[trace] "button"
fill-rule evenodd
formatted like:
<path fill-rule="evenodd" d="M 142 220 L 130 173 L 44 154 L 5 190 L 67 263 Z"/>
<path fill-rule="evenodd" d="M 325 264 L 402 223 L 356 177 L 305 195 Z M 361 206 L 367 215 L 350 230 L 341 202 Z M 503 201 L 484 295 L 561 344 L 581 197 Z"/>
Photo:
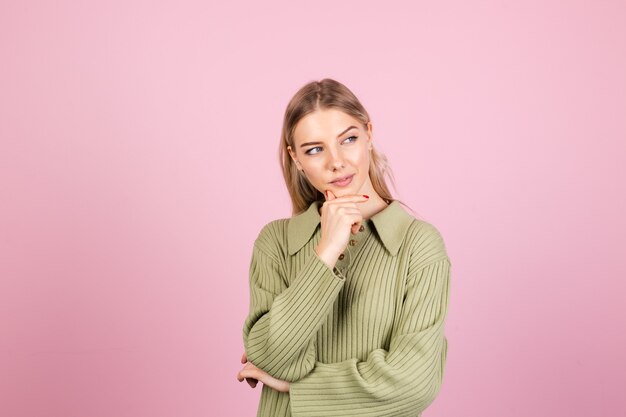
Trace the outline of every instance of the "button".
<path fill-rule="evenodd" d="M 343 260 L 344 256 L 343 252 L 341 255 L 340 253 L 339 260 Z"/>
<path fill-rule="evenodd" d="M 362 224 L 359 229 L 359 231 L 363 232 L 362 231 L 364 230 L 364 226 Z"/>
<path fill-rule="evenodd" d="M 355 241 L 357 240 L 351 239 L 350 242 L 349 242 L 351 246 L 355 246 L 357 242 Z"/>

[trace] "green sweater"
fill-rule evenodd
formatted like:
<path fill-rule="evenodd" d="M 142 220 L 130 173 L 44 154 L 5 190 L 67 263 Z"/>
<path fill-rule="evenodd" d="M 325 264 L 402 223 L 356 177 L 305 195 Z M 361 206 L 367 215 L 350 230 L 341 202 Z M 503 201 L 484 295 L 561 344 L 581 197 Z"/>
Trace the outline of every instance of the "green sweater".
<path fill-rule="evenodd" d="M 321 237 L 319 206 L 323 203 L 317 200 L 305 211 L 293 217 L 274 220 L 264 225 L 254 243 L 249 271 L 250 309 L 243 327 L 243 338 L 248 361 L 276 378 L 290 382 L 290 392 L 282 393 L 263 384 L 257 416 L 277 417 L 348 416 L 421 416 L 422 411 L 433 402 L 441 387 L 447 354 L 447 340 L 444 334 L 444 323 L 447 311 L 451 263 L 441 235 L 433 225 L 413 217 L 394 199 L 386 208 L 364 221 L 361 229 L 350 241 L 334 268 L 325 264 L 314 250 Z"/>

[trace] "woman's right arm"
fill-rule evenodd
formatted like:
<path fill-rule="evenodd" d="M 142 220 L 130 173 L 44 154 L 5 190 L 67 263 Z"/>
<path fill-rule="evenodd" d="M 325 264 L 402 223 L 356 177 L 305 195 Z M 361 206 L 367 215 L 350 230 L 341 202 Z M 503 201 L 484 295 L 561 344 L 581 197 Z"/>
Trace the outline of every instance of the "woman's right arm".
<path fill-rule="evenodd" d="M 345 277 L 335 268 L 331 268 L 314 250 L 287 287 L 286 267 L 271 237 L 280 235 L 275 227 L 280 227 L 280 222 L 271 222 L 263 228 L 254 244 L 249 270 L 250 296 L 250 309 L 243 328 L 244 347 L 249 361 L 275 378 L 291 382 L 301 379 L 313 369 L 316 359 L 315 345 L 316 333 L 331 312 L 333 304 L 345 281 Z"/>

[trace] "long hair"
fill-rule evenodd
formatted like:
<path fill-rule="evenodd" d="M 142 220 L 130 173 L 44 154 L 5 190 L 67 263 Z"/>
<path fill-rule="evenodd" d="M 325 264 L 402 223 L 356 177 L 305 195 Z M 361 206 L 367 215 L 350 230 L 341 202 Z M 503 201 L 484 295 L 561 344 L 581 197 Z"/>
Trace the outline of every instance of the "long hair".
<path fill-rule="evenodd" d="M 303 118 L 314 111 L 328 109 L 336 109 L 344 112 L 359 121 L 367 132 L 367 124 L 370 120 L 369 115 L 357 97 L 343 84 L 330 78 L 326 78 L 319 81 L 311 81 L 299 89 L 289 102 L 285 111 L 279 149 L 279 161 L 281 165 L 285 182 L 292 201 L 292 215 L 296 215 L 304 211 L 315 201 L 325 201 L 325 197 L 321 192 L 311 185 L 304 175 L 300 173 L 289 153 L 288 146 L 295 150 L 293 136 L 296 125 Z M 369 174 L 374 190 L 385 200 L 389 203 L 398 199 L 393 198 L 384 178 L 387 173 L 395 189 L 395 182 L 387 158 L 372 145 L 370 161 Z M 401 200 L 397 201 L 406 206 Z"/>

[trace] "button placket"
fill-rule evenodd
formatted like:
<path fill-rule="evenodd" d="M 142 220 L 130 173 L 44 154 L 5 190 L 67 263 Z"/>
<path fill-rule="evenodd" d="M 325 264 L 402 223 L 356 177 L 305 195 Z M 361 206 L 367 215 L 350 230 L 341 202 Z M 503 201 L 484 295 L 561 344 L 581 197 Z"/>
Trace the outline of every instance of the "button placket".
<path fill-rule="evenodd" d="M 337 260 L 336 267 L 345 275 L 350 267 L 357 253 L 361 248 L 363 243 L 371 232 L 369 221 L 368 219 L 360 226 L 356 235 L 352 235 L 343 253 L 341 253 Z"/>

